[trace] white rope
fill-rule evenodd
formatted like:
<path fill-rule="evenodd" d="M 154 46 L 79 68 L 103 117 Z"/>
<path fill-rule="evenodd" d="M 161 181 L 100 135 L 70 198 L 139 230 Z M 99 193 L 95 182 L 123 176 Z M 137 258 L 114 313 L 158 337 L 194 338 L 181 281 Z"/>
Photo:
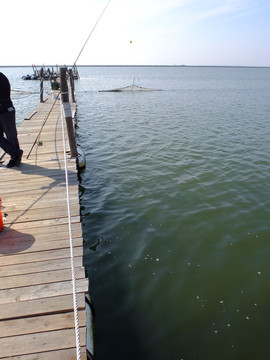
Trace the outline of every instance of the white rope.
<path fill-rule="evenodd" d="M 62 122 L 63 144 L 64 151 L 65 169 L 66 189 L 67 199 L 67 204 L 68 212 L 69 226 L 70 248 L 71 264 L 72 278 L 73 294 L 74 316 L 75 325 L 76 343 L 77 356 L 77 360 L 81 360 L 80 336 L 79 331 L 78 311 L 77 300 L 76 280 L 75 271 L 74 261 L 73 242 L 72 236 L 71 219 L 70 202 L 69 189 L 68 174 L 67 167 L 66 148 L 64 124 L 64 114 L 62 100 L 61 98 L 61 116 Z"/>

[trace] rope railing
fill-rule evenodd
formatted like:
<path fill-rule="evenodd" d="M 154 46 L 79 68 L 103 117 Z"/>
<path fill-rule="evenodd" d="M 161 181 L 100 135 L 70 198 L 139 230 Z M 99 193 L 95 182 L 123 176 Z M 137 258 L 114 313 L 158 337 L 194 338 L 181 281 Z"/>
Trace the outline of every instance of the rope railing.
<path fill-rule="evenodd" d="M 77 299 L 76 278 L 74 260 L 73 240 L 72 236 L 71 217 L 70 202 L 69 189 L 68 172 L 67 167 L 66 144 L 65 134 L 64 119 L 64 110 L 62 102 L 62 98 L 60 96 L 61 110 L 62 129 L 63 141 L 63 147 L 65 166 L 66 193 L 67 199 L 68 218 L 69 230 L 70 250 L 71 264 L 72 280 L 73 296 L 74 316 L 75 328 L 76 342 L 77 360 L 81 360 L 81 353 L 80 340 L 79 327 L 78 312 Z"/>

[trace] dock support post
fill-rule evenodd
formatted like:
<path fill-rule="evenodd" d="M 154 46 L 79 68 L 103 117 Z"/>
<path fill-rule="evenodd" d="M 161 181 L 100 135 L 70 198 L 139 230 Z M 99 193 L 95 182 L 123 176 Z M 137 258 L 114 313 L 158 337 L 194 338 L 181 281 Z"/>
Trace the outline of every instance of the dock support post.
<path fill-rule="evenodd" d="M 66 67 L 61 67 L 60 70 L 60 82 L 61 94 L 63 105 L 65 116 L 70 147 L 71 153 L 71 157 L 76 157 L 77 155 L 77 151 L 75 137 L 74 129 L 70 104 L 69 100 L 68 89 L 66 74 Z"/>
<path fill-rule="evenodd" d="M 69 77 L 71 90 L 72 102 L 74 103 L 76 102 L 75 98 L 74 89 L 74 80 L 73 73 L 72 69 L 69 69 Z"/>
<path fill-rule="evenodd" d="M 40 75 L 40 103 L 43 103 L 44 102 L 43 95 L 43 69 L 41 66 Z"/>

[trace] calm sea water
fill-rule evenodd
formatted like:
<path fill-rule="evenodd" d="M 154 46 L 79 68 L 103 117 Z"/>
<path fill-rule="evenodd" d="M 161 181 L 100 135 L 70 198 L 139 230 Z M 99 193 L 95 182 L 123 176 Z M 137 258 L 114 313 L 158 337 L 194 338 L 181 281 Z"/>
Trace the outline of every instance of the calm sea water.
<path fill-rule="evenodd" d="M 250 68 L 199 68 L 114 67 L 110 68 L 79 68 L 81 79 L 76 83 L 78 106 L 77 140 L 86 153 L 87 167 L 81 174 L 80 198 L 84 241 L 84 261 L 89 277 L 90 291 L 95 311 L 96 360 L 182 360 L 229 360 L 269 359 L 270 355 L 269 341 L 270 325 L 269 297 L 270 293 L 270 224 L 270 193 L 269 189 L 270 141 L 269 119 L 270 109 L 270 69 Z M 136 84 L 147 87 L 160 88 L 162 92 L 104 93 L 97 91 L 130 85 L 134 79 Z M 25 69 L 8 69 L 13 85 L 22 89 L 38 86 L 37 82 L 26 82 L 19 79 L 25 73 Z M 18 120 L 34 108 L 33 97 L 16 100 Z"/>

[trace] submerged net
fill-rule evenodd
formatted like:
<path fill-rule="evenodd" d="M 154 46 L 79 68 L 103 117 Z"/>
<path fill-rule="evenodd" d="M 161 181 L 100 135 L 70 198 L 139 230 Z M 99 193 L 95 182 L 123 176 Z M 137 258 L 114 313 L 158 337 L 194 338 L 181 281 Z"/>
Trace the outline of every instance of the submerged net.
<path fill-rule="evenodd" d="M 119 88 L 108 90 L 100 90 L 100 92 L 120 92 L 137 91 L 161 91 L 161 89 L 157 89 L 141 87 L 137 85 L 133 84 L 128 86 L 120 88 Z"/>

